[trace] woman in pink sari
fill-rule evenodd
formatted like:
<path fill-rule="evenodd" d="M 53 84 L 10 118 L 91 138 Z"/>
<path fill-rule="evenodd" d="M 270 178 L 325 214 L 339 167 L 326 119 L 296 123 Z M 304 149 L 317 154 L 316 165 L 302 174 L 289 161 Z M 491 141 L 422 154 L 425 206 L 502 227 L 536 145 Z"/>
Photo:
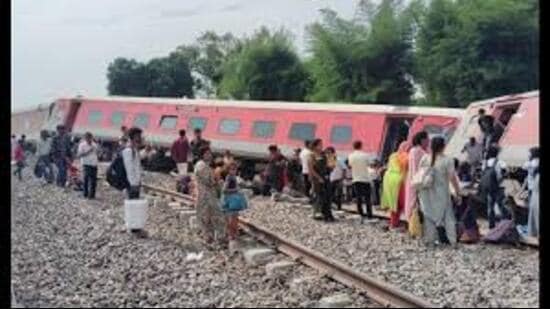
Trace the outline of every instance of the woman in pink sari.
<path fill-rule="evenodd" d="M 414 210 L 417 205 L 417 197 L 416 192 L 414 188 L 411 184 L 412 178 L 417 171 L 421 159 L 423 155 L 427 153 L 429 145 L 429 137 L 426 131 L 421 131 L 416 134 L 413 138 L 412 143 L 412 147 L 408 153 L 408 171 L 405 184 L 405 216 L 407 221 L 409 221 Z"/>

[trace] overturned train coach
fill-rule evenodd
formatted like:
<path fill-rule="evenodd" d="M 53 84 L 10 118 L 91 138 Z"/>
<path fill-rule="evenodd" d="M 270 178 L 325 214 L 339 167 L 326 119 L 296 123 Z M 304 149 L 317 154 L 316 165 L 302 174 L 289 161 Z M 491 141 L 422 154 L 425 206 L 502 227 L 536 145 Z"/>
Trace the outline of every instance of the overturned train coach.
<path fill-rule="evenodd" d="M 474 102 L 469 105 L 465 111 L 460 122 L 446 148 L 446 152 L 456 158 L 462 159 L 461 151 L 471 136 L 481 141 L 482 135 L 478 123 L 478 110 L 485 109 L 486 113 L 493 116 L 496 121 L 496 138 L 501 149 L 499 157 L 511 167 L 520 167 L 527 160 L 530 147 L 539 147 L 539 91 L 532 91 L 532 92 L 510 95 Z"/>
<path fill-rule="evenodd" d="M 327 146 L 332 144 L 341 155 L 351 152 L 353 140 L 362 140 L 365 150 L 383 159 L 394 150 L 399 142 L 408 139 L 417 132 L 424 129 L 431 134 L 444 134 L 450 137 L 463 113 L 462 109 L 412 107 L 379 105 L 365 105 L 252 101 L 197 100 L 179 99 L 123 97 L 89 98 L 60 98 L 47 108 L 40 106 L 34 119 L 15 113 L 12 118 L 22 118 L 12 124 L 12 133 L 22 133 L 40 129 L 53 130 L 59 124 L 63 124 L 77 137 L 89 130 L 108 147 L 116 143 L 121 134 L 120 126 L 144 128 L 146 142 L 167 148 L 177 136 L 180 129 L 187 129 L 190 137 L 194 128 L 202 129 L 204 137 L 212 142 L 212 148 L 216 153 L 228 149 L 238 157 L 253 160 L 264 160 L 267 155 L 267 147 L 271 144 L 277 144 L 287 155 L 295 148 L 302 147 L 305 139 L 322 138 Z M 29 121 L 35 125 L 29 128 Z M 39 136 L 34 131 L 31 136 Z"/>
<path fill-rule="evenodd" d="M 325 141 L 325 146 L 333 145 L 341 156 L 351 152 L 353 140 L 362 140 L 366 151 L 384 161 L 402 140 L 410 140 L 415 133 L 425 129 L 430 135 L 444 135 L 449 142 L 446 152 L 455 157 L 460 157 L 462 148 L 470 136 L 480 137 L 476 116 L 479 108 L 483 108 L 503 124 L 499 141 L 503 149 L 502 157 L 508 164 L 518 166 L 525 160 L 529 148 L 538 145 L 539 107 L 539 91 L 507 96 L 471 103 L 466 110 L 460 109 L 398 106 L 384 105 L 275 102 L 271 101 L 233 101 L 219 100 L 125 97 L 88 98 L 84 97 L 61 98 L 49 105 L 29 110 L 12 113 L 12 134 L 26 134 L 30 139 L 37 138 L 41 129 L 53 131 L 58 124 L 63 124 L 77 137 L 89 131 L 99 138 L 106 149 L 113 149 L 119 139 L 121 126 L 131 127 L 136 126 L 144 129 L 146 142 L 157 146 L 168 147 L 177 136 L 180 129 L 186 129 L 190 137 L 194 128 L 203 129 L 203 136 L 211 141 L 213 150 L 217 153 L 229 148 L 237 157 L 252 161 L 261 161 L 266 159 L 268 145 L 277 144 L 285 154 L 290 154 L 293 148 L 303 147 L 303 140 L 319 137 Z"/>

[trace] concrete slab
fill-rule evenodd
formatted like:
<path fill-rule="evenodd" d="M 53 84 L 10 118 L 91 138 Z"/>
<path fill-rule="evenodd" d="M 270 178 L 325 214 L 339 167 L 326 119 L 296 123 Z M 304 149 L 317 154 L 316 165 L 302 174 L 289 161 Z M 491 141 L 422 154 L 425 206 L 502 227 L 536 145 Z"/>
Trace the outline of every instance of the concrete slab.
<path fill-rule="evenodd" d="M 170 208 L 174 208 L 179 209 L 177 208 L 182 208 L 182 207 L 181 203 L 177 202 L 169 202 L 168 205 Z"/>
<path fill-rule="evenodd" d="M 322 298 L 319 302 L 317 307 L 320 308 L 342 308 L 350 305 L 352 302 L 351 298 L 346 294 L 341 293 L 339 294 L 338 294 Z"/>
<path fill-rule="evenodd" d="M 286 274 L 286 273 L 290 272 L 295 265 L 296 265 L 294 262 L 290 261 L 280 261 L 276 262 L 272 262 L 268 264 L 265 266 L 266 274 L 271 277 L 275 277 Z"/>
<path fill-rule="evenodd" d="M 247 264 L 251 266 L 255 266 L 262 265 L 267 263 L 272 259 L 275 254 L 275 251 L 271 249 L 267 248 L 253 248 L 245 251 L 243 253 L 244 258 Z"/>

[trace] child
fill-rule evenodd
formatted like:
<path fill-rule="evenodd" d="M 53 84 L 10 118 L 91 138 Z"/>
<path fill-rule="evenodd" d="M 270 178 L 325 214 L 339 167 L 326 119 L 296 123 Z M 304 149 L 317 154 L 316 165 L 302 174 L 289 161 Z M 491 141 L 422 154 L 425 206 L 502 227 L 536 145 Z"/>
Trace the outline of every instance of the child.
<path fill-rule="evenodd" d="M 343 182 L 344 188 L 344 203 L 348 203 L 352 202 L 353 197 L 352 176 L 351 168 L 347 159 L 345 161 L 345 165 L 346 167 L 344 171 L 344 178 Z"/>
<path fill-rule="evenodd" d="M 24 142 L 23 140 L 19 140 L 15 149 L 14 154 L 14 158 L 16 162 L 16 169 L 13 174 L 18 176 L 19 181 L 22 181 L 22 171 L 25 166 L 25 158 L 24 147 L 23 149 Z"/>
<path fill-rule="evenodd" d="M 73 187 L 75 191 L 83 191 L 83 184 L 77 167 L 72 161 L 71 163 L 70 161 L 68 171 L 69 169 L 69 187 Z"/>
<path fill-rule="evenodd" d="M 246 198 L 239 190 L 237 180 L 237 167 L 235 163 L 232 163 L 229 167 L 228 175 L 225 180 L 221 202 L 221 207 L 227 218 L 226 223 L 229 241 L 231 246 L 231 242 L 236 240 L 238 229 L 238 218 L 239 212 L 247 208 L 248 207 Z"/>
<path fill-rule="evenodd" d="M 368 171 L 369 177 L 371 180 L 371 188 L 373 188 L 372 193 L 373 205 L 380 205 L 380 195 L 382 179 L 381 174 L 381 163 L 378 159 L 374 159 L 369 165 L 368 167 Z"/>

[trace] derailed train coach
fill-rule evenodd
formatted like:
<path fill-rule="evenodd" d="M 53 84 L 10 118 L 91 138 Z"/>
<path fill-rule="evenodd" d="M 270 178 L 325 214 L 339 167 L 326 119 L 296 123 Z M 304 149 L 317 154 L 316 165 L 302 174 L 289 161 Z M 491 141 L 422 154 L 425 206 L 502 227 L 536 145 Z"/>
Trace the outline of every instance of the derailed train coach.
<path fill-rule="evenodd" d="M 511 167 L 520 167 L 527 160 L 529 149 L 539 145 L 539 91 L 533 91 L 524 93 L 504 96 L 475 102 L 469 104 L 463 115 L 459 125 L 456 129 L 446 148 L 447 154 L 457 158 L 461 159 L 463 155 L 461 151 L 463 147 L 467 142 L 470 137 L 474 137 L 480 142 L 482 135 L 478 123 L 478 111 L 483 108 L 487 113 L 495 118 L 496 138 L 501 149 L 499 157 Z"/>
<path fill-rule="evenodd" d="M 145 130 L 146 143 L 167 148 L 177 136 L 180 129 L 186 129 L 190 137 L 194 128 L 202 129 L 204 137 L 212 142 L 212 148 L 216 153 L 228 149 L 238 157 L 251 160 L 264 160 L 267 156 L 267 147 L 271 144 L 276 144 L 288 155 L 294 148 L 303 147 L 304 139 L 323 138 L 326 146 L 333 145 L 342 156 L 351 152 L 353 140 L 362 140 L 367 152 L 384 159 L 396 148 L 399 142 L 409 139 L 419 130 L 426 130 L 431 134 L 445 134 L 450 138 L 463 112 L 463 109 L 435 108 L 361 104 L 356 105 L 344 104 L 278 102 L 268 101 L 244 101 L 156 98 L 124 97 L 86 98 L 59 98 L 51 107 L 43 127 L 49 130 L 55 130 L 56 125 L 62 123 L 76 136 L 81 136 L 88 130 L 101 140 L 105 147 L 110 148 L 119 140 L 121 126 L 131 127 L 136 126 Z"/>
<path fill-rule="evenodd" d="M 477 118 L 478 109 L 483 108 L 503 125 L 499 127 L 499 143 L 502 149 L 501 158 L 512 166 L 519 166 L 525 161 L 529 147 L 539 146 L 539 91 L 525 93 L 505 96 L 471 103 L 466 110 L 460 109 L 398 106 L 384 105 L 280 102 L 266 101 L 245 101 L 128 97 L 87 98 L 83 97 L 61 98 L 48 105 L 41 105 L 36 108 L 12 113 L 12 134 L 26 134 L 31 140 L 37 137 L 42 128 L 53 132 L 58 124 L 64 124 L 74 135 L 81 136 L 87 131 L 94 133 L 106 148 L 113 148 L 121 134 L 120 127 L 138 126 L 145 130 L 146 142 L 157 146 L 168 147 L 177 136 L 179 129 L 187 129 L 190 137 L 194 128 L 202 128 L 204 137 L 212 141 L 214 151 L 219 152 L 228 149 L 243 159 L 262 160 L 266 158 L 268 145 L 277 144 L 287 155 L 296 147 L 303 147 L 303 140 L 319 137 L 323 139 L 326 145 L 333 145 L 342 156 L 351 152 L 354 139 L 363 141 L 365 150 L 384 160 L 396 147 L 399 142 L 408 139 L 421 130 L 426 130 L 431 135 L 444 135 L 449 142 L 445 152 L 460 159 L 462 148 L 470 136 L 481 138 Z"/>

